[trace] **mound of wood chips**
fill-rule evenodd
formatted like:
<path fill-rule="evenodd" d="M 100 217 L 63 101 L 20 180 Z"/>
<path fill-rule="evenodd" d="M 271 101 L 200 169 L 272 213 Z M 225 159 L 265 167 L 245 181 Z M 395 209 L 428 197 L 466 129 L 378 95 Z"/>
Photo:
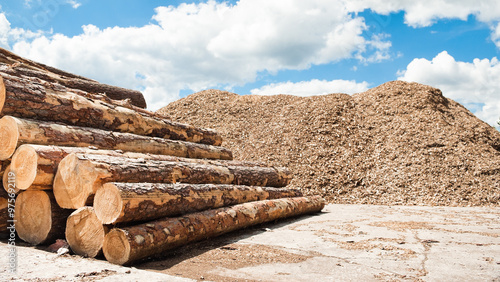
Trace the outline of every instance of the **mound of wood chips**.
<path fill-rule="evenodd" d="M 460 104 L 444 97 L 439 89 L 415 83 L 393 81 L 356 95 L 338 94 L 309 97 L 299 97 L 287 95 L 265 96 L 247 95 L 243 96 L 219 90 L 207 90 L 194 94 L 170 104 L 159 112 L 177 121 L 215 129 L 221 133 L 225 139 L 223 146 L 233 150 L 235 159 L 265 162 L 270 165 L 287 167 L 295 174 L 291 186 L 302 190 L 307 194 L 320 194 L 332 203 L 400 205 L 498 206 L 500 198 L 500 132 L 477 118 Z"/>

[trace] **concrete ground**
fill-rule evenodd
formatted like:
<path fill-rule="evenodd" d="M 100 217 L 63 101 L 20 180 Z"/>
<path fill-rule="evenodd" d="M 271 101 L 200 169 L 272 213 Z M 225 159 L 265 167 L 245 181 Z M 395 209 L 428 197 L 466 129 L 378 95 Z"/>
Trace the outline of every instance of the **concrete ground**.
<path fill-rule="evenodd" d="M 65 280 L 80 281 L 102 280 L 107 281 L 185 281 L 189 278 L 197 280 L 230 281 L 420 281 L 500 281 L 500 208 L 482 208 L 422 207 L 351 205 L 328 205 L 321 214 L 266 225 L 233 233 L 214 240 L 209 240 L 191 245 L 162 258 L 137 264 L 134 268 L 114 266 L 102 260 L 86 259 L 75 256 L 60 256 L 30 247 L 18 247 L 18 273 L 11 277 L 5 269 L 7 264 L 8 246 L 0 242 L 0 281 L 18 280 L 59 281 Z"/>

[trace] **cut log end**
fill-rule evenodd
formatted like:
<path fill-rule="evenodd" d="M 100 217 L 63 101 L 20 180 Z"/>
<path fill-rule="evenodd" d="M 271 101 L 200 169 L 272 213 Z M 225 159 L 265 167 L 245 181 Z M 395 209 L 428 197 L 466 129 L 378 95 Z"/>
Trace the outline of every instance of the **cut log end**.
<path fill-rule="evenodd" d="M 12 157 L 12 160 L 10 166 L 10 171 L 16 174 L 16 188 L 20 190 L 25 190 L 29 188 L 33 183 L 37 175 L 37 162 L 38 156 L 36 152 L 32 147 L 28 146 L 20 146 L 16 151 Z"/>
<path fill-rule="evenodd" d="M 129 261 L 131 247 L 129 242 L 127 238 L 127 235 L 125 231 L 120 229 L 112 229 L 106 236 L 103 246 L 103 251 L 104 255 L 109 262 L 116 264 L 123 265 Z"/>
<path fill-rule="evenodd" d="M 76 209 L 82 207 L 84 207 L 87 202 L 89 197 L 94 193 L 94 187 L 97 181 L 97 172 L 89 162 L 80 162 L 78 158 L 75 154 L 68 154 L 59 164 L 57 172 L 54 178 L 53 189 L 56 200 L 60 207 L 67 209 Z"/>
<path fill-rule="evenodd" d="M 18 189 L 15 185 L 12 185 L 16 182 L 12 183 L 10 178 L 9 180 L 10 168 L 11 167 L 9 164 L 5 169 L 2 178 L 2 183 L 4 188 L 6 192 L 14 192 L 12 193 L 17 194 L 22 190 Z"/>
<path fill-rule="evenodd" d="M 113 183 L 107 183 L 103 185 L 103 187 L 98 189 L 95 195 L 94 202 L 95 212 L 97 216 L 103 224 L 110 224 L 115 222 L 119 217 L 123 209 L 123 201 L 121 196 L 120 191 Z"/>
<path fill-rule="evenodd" d="M 52 211 L 50 198 L 44 191 L 26 191 L 18 196 L 16 200 L 15 212 L 16 228 L 19 237 L 30 244 L 37 245 L 45 241 L 51 229 L 52 223 Z"/>
<path fill-rule="evenodd" d="M 76 254 L 88 257 L 97 257 L 101 251 L 106 233 L 105 227 L 101 223 L 95 214 L 93 207 L 82 207 L 73 212 L 68 218 L 66 224 L 66 230 L 65 232 L 66 238 L 71 248 Z"/>
<path fill-rule="evenodd" d="M 17 147 L 18 142 L 19 138 L 19 132 L 17 123 L 15 119 L 9 116 L 5 116 L 0 119 L 0 160 L 5 160 L 11 157 L 14 153 Z"/>

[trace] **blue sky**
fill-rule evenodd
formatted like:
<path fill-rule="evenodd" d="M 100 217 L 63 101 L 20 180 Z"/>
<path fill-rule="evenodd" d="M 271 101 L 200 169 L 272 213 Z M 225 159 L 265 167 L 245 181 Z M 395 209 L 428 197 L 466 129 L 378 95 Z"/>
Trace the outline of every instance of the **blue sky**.
<path fill-rule="evenodd" d="M 155 110 L 175 100 L 197 91 L 210 88 L 224 89 L 240 94 L 255 94 L 266 95 L 283 93 L 305 96 L 341 92 L 353 94 L 389 81 L 399 79 L 432 85 L 443 90 L 444 95 L 463 104 L 480 118 L 492 125 L 500 118 L 500 64 L 497 59 L 500 51 L 500 2 L 489 0 L 478 1 L 452 0 L 431 1 L 367 0 L 274 0 L 209 1 L 55 0 L 0 1 L 0 46 L 11 50 L 23 56 L 107 83 L 141 90 L 145 95 L 150 109 Z"/>

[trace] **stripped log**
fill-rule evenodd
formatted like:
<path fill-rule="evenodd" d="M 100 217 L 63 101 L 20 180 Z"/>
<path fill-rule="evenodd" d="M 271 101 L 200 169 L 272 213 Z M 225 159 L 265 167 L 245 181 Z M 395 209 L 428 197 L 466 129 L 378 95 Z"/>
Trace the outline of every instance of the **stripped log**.
<path fill-rule="evenodd" d="M 128 133 L 111 132 L 105 130 L 30 120 L 8 116 L 4 116 L 0 121 L 0 160 L 9 158 L 15 151 L 17 147 L 23 144 L 28 144 L 51 145 L 85 147 L 92 146 L 101 149 L 109 149 L 183 157 L 192 158 L 221 159 L 228 160 L 232 160 L 232 152 L 222 147 L 176 140 L 170 140 L 161 138 L 144 136 Z"/>
<path fill-rule="evenodd" d="M 17 189 L 24 190 L 34 186 L 52 186 L 59 162 L 67 155 L 73 153 L 82 153 L 120 157 L 149 159 L 153 160 L 175 162 L 183 162 L 203 164 L 230 167 L 240 166 L 241 167 L 264 167 L 262 163 L 258 163 L 235 161 L 215 161 L 199 159 L 192 159 L 161 155 L 156 155 L 128 152 L 124 152 L 113 150 L 97 150 L 86 147 L 64 147 L 26 144 L 20 146 L 13 155 L 10 170 L 17 175 L 16 182 Z"/>
<path fill-rule="evenodd" d="M 149 183 L 107 183 L 96 191 L 94 202 L 94 209 L 97 216 L 103 224 L 111 224 L 123 222 L 148 221 L 163 217 L 170 217 L 203 210 L 239 204 L 247 202 L 271 199 L 286 198 L 303 196 L 298 190 L 279 188 L 233 185 L 195 184 L 171 184 Z"/>
<path fill-rule="evenodd" d="M 94 80 L 88 79 L 82 77 L 74 76 L 73 77 L 63 76 L 49 71 L 36 68 L 31 68 L 23 64 L 12 64 L 10 65 L 0 66 L 0 71 L 9 75 L 19 77 L 35 77 L 51 83 L 57 83 L 68 88 L 76 90 L 81 90 L 92 94 L 92 96 L 97 96 L 94 94 L 102 94 L 109 98 L 107 99 L 120 100 L 128 100 L 130 104 L 143 109 L 146 109 L 146 102 L 143 94 L 139 91 L 124 88 L 100 83 Z"/>
<path fill-rule="evenodd" d="M 28 190 L 19 194 L 16 200 L 15 212 L 16 228 L 19 237 L 23 240 L 34 245 L 49 243 L 58 239 L 63 239 L 65 230 L 66 220 L 72 210 L 64 210 L 58 206 L 51 192 L 35 190 Z"/>
<path fill-rule="evenodd" d="M 159 117 L 155 114 L 144 110 L 139 112 L 128 108 L 107 103 L 103 101 L 85 97 L 74 93 L 69 89 L 58 84 L 45 82 L 32 78 L 24 78 L 14 77 L 4 73 L 0 73 L 3 78 L 0 81 L 0 112 L 4 115 L 47 121 L 59 122 L 74 125 L 98 128 L 112 131 L 133 133 L 140 135 L 187 141 L 212 145 L 219 145 L 223 142 L 221 136 L 211 129 L 203 129 L 184 124 L 178 123 Z"/>
<path fill-rule="evenodd" d="M 87 257 L 95 257 L 102 253 L 101 252 L 105 236 L 108 230 L 108 228 L 102 225 L 102 224 L 97 217 L 92 207 L 83 207 L 74 211 L 67 219 L 65 235 L 67 241 L 74 253 Z"/>
<path fill-rule="evenodd" d="M 167 218 L 135 226 L 113 229 L 105 237 L 103 248 L 104 255 L 109 262 L 117 264 L 127 264 L 154 255 L 161 254 L 172 249 L 189 243 L 251 226 L 284 218 L 318 212 L 324 208 L 324 199 L 317 197 L 304 197 L 261 201 L 242 204 L 234 206 L 190 214 L 179 218 Z"/>
<path fill-rule="evenodd" d="M 229 166 L 200 164 L 196 163 L 163 161 L 86 154 L 69 154 L 59 164 L 53 187 L 55 196 L 59 205 L 64 208 L 78 208 L 84 206 L 89 196 L 94 194 L 103 183 L 110 182 L 121 182 L 138 183 L 142 182 L 157 183 L 180 183 L 203 184 L 209 183 L 214 184 L 231 184 L 253 186 L 283 187 L 289 184 L 292 175 L 286 168 Z"/>

